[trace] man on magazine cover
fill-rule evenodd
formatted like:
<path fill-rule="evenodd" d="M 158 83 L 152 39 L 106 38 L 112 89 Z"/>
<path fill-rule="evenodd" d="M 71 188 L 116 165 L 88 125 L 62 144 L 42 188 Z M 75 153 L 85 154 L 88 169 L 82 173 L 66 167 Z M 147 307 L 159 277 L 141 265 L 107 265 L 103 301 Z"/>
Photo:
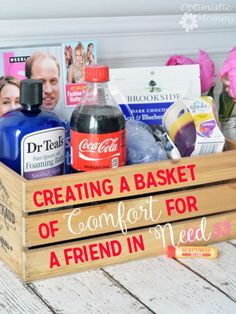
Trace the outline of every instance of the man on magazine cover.
<path fill-rule="evenodd" d="M 60 67 L 56 57 L 51 54 L 39 51 L 32 54 L 27 60 L 25 64 L 25 74 L 27 78 L 37 79 L 42 80 L 43 84 L 43 108 L 47 110 L 53 110 L 57 104 L 59 100 L 60 92 Z"/>

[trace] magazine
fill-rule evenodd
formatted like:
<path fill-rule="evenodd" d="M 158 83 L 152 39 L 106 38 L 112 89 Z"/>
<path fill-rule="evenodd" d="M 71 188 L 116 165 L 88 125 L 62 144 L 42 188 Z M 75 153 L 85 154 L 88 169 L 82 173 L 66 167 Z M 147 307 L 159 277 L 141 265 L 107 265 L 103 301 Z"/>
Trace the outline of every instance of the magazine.
<path fill-rule="evenodd" d="M 31 46 L 15 48 L 5 48 L 0 50 L 0 72 L 1 80 L 7 79 L 8 81 L 15 80 L 17 87 L 20 81 L 26 78 L 39 79 L 43 81 L 43 102 L 42 109 L 54 112 L 63 118 L 69 121 L 72 113 L 75 107 L 80 101 L 84 93 L 86 85 L 84 81 L 84 68 L 86 64 L 97 63 L 96 44 L 94 41 L 77 41 L 40 46 Z M 19 99 L 19 94 L 17 98 Z"/>
<path fill-rule="evenodd" d="M 92 41 L 78 41 L 74 42 L 68 42 L 62 44 L 63 58 L 64 82 L 65 105 L 68 117 L 78 103 L 79 104 L 85 92 L 86 84 L 84 79 L 84 75 L 85 65 L 97 64 L 96 42 Z"/>

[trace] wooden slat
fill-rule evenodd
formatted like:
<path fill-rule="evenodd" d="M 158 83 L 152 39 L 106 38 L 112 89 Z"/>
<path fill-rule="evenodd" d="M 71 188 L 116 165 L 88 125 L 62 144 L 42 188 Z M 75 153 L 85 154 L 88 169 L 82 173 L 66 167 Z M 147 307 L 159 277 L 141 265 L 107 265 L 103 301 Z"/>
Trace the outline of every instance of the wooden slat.
<path fill-rule="evenodd" d="M 56 313 L 74 314 L 83 313 L 121 313 L 138 314 L 136 313 L 145 314 L 150 314 L 149 310 L 127 291 L 105 275 L 102 270 L 98 270 L 77 274 L 70 276 L 66 276 L 58 278 L 52 278 L 49 280 L 44 280 L 30 285 L 34 291 L 41 296 L 46 303 L 51 305 Z"/>
<path fill-rule="evenodd" d="M 22 313 L 26 314 L 39 313 L 47 314 L 52 313 L 56 312 L 51 311 L 49 307 L 45 305 L 43 301 L 34 294 L 33 294 L 31 289 L 15 276 L 1 261 L 0 264 L 0 314 L 16 314 Z"/>
<path fill-rule="evenodd" d="M 26 188 L 26 210 L 27 212 L 49 208 L 53 208 L 77 204 L 88 203 L 94 201 L 108 200 L 147 193 L 171 190 L 178 188 L 198 185 L 232 179 L 236 179 L 236 150 L 209 155 L 187 158 L 183 158 L 179 160 L 165 161 L 157 163 L 153 163 L 131 166 L 122 167 L 117 169 L 67 175 L 59 177 L 28 181 Z M 101 195 L 92 195 L 89 188 L 86 196 L 85 185 L 91 183 L 95 185 L 97 181 L 101 186 L 104 182 L 105 187 L 105 193 L 102 189 Z M 124 190 L 120 193 L 122 178 L 125 178 L 128 185 L 129 190 Z M 66 201 L 66 194 L 69 185 L 70 198 L 72 190 L 75 200 Z M 153 177 L 158 186 L 154 186 L 153 180 L 149 181 L 150 187 L 147 182 L 148 175 Z M 46 203 L 43 196 L 45 194 L 53 197 Z M 143 176 L 143 183 L 138 184 L 137 177 Z M 157 177 L 157 171 L 161 171 L 162 178 Z M 171 170 L 173 175 L 169 175 L 169 179 L 166 179 L 167 175 Z M 80 196 L 78 190 L 82 191 Z M 111 187 L 112 192 L 109 192 Z"/>
<path fill-rule="evenodd" d="M 227 139 L 226 142 L 226 146 L 228 150 L 235 150 L 236 148 L 236 141 L 230 140 L 232 139 Z"/>
<path fill-rule="evenodd" d="M 68 243 L 50 247 L 31 250 L 25 252 L 26 268 L 27 268 L 25 280 L 30 281 L 73 272 L 85 270 L 122 262 L 165 253 L 165 245 L 170 244 L 170 236 L 171 238 L 168 225 L 165 230 L 165 242 L 163 242 L 163 237 L 161 236 L 157 225 L 156 230 L 159 232 L 150 232 L 149 228 L 130 232 L 126 235 L 121 234 L 112 236 L 107 236 L 97 239 L 92 239 Z M 211 236 L 207 241 L 196 241 L 197 245 L 222 241 L 236 237 L 236 211 L 233 212 L 224 213 L 207 217 L 206 227 L 204 233 L 206 237 Z M 172 224 L 174 232 L 175 243 L 177 243 L 180 236 L 184 232 L 182 231 L 200 227 L 202 219 L 198 218 L 175 223 Z M 103 255 L 98 251 L 99 244 L 105 246 L 113 247 L 117 255 L 113 254 L 109 257 L 107 253 Z M 230 226 L 230 230 L 228 227 L 227 232 L 219 232 L 218 225 L 225 224 L 226 221 Z M 79 252 L 82 254 L 83 262 L 78 258 L 77 263 L 75 261 L 72 252 L 79 254 Z M 140 245 L 135 248 L 134 244 L 130 248 L 129 243 L 134 243 L 138 241 Z M 68 260 L 68 265 L 66 265 L 66 260 L 65 256 L 71 256 Z M 50 260 L 53 261 L 52 266 L 50 269 Z M 85 249 L 88 254 L 86 256 Z M 198 236 L 201 233 L 197 232 Z M 91 257 L 93 254 L 93 261 Z"/>
<path fill-rule="evenodd" d="M 22 240 L 23 236 L 22 225 L 22 214 L 24 206 L 24 188 L 25 180 L 14 172 L 2 164 L 0 164 L 0 258 L 12 269 L 19 275 L 21 276 L 24 267 L 22 259 Z"/>
<path fill-rule="evenodd" d="M 235 313 L 235 303 L 228 296 L 221 292 L 222 286 L 212 284 L 203 277 L 198 276 L 198 274 L 189 270 L 185 267 L 174 260 L 169 259 L 164 256 L 152 258 L 111 266 L 105 268 L 106 273 L 113 278 L 145 304 L 155 313 L 193 314 L 219 313 L 230 314 Z M 220 262 L 220 258 L 216 260 L 208 260 L 212 275 L 216 271 L 215 265 Z M 223 277 L 228 264 L 225 260 L 220 271 Z"/>
<path fill-rule="evenodd" d="M 212 263 L 208 260 L 204 259 L 179 259 L 180 262 L 196 272 L 213 284 L 218 287 L 226 294 L 236 301 L 236 280 L 235 282 L 236 274 L 236 247 L 235 247 L 229 243 L 218 243 L 219 258 L 215 261 L 214 266 L 214 272 Z"/>
<path fill-rule="evenodd" d="M 172 221 L 192 218 L 236 209 L 236 181 L 231 183 L 216 185 L 203 188 L 199 188 L 186 191 L 182 190 L 173 193 L 161 194 L 151 197 L 144 197 L 127 200 L 120 202 L 107 203 L 98 205 L 85 206 L 80 209 L 72 209 L 32 215 L 25 218 L 26 236 L 24 246 L 28 247 L 84 237 L 97 235 L 115 231 L 119 231 L 123 228 L 124 233 L 128 229 L 151 225 L 158 223 L 170 222 Z M 53 228 L 57 228 L 55 234 L 50 233 L 50 236 L 46 237 L 50 224 Z M 107 217 L 112 217 L 106 224 L 103 214 Z M 74 215 L 70 222 L 69 215 L 74 211 Z M 94 227 L 93 218 L 98 224 L 98 228 Z M 136 213 L 136 217 L 141 217 L 135 221 L 134 219 L 135 215 L 130 213 Z M 43 233 L 44 239 L 40 235 L 40 229 Z M 100 217 L 102 222 L 99 227 Z"/>

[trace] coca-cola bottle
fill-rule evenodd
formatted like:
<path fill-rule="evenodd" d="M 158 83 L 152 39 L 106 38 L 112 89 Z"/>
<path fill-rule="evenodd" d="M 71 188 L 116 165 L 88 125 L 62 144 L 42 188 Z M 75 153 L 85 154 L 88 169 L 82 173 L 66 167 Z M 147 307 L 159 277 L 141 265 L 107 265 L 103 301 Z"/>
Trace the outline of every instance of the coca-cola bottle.
<path fill-rule="evenodd" d="M 72 115 L 70 123 L 71 129 L 71 161 L 72 171 L 76 172 L 81 171 L 90 171 L 109 168 L 116 168 L 120 166 L 124 166 L 126 161 L 125 120 L 123 113 L 113 98 L 109 90 L 107 83 L 109 80 L 109 70 L 108 66 L 91 65 L 85 68 L 85 80 L 87 83 L 87 89 L 82 101 L 75 109 Z"/>

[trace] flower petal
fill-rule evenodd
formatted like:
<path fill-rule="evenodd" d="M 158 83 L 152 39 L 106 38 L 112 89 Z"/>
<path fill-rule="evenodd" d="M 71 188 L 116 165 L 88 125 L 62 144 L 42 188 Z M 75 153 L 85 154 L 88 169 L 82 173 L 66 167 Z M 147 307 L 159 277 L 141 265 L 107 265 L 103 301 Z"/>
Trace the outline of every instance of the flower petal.
<path fill-rule="evenodd" d="M 220 74 L 221 79 L 223 79 L 223 77 L 228 75 L 228 72 L 232 69 L 236 67 L 236 47 L 234 48 L 230 51 L 230 52 L 221 69 Z"/>
<path fill-rule="evenodd" d="M 231 97 L 235 100 L 236 98 L 236 67 L 233 68 L 228 71 L 229 88 L 229 93 Z"/>
<path fill-rule="evenodd" d="M 173 57 L 172 55 L 166 63 L 166 66 L 175 65 L 182 65 L 195 64 L 195 62 L 191 59 L 183 55 L 173 55 Z"/>
<path fill-rule="evenodd" d="M 199 62 L 200 68 L 201 88 L 202 93 L 204 93 L 208 91 L 214 84 L 215 71 L 215 67 L 214 63 L 207 53 L 205 51 L 201 50 L 199 50 L 197 61 L 198 64 Z"/>

